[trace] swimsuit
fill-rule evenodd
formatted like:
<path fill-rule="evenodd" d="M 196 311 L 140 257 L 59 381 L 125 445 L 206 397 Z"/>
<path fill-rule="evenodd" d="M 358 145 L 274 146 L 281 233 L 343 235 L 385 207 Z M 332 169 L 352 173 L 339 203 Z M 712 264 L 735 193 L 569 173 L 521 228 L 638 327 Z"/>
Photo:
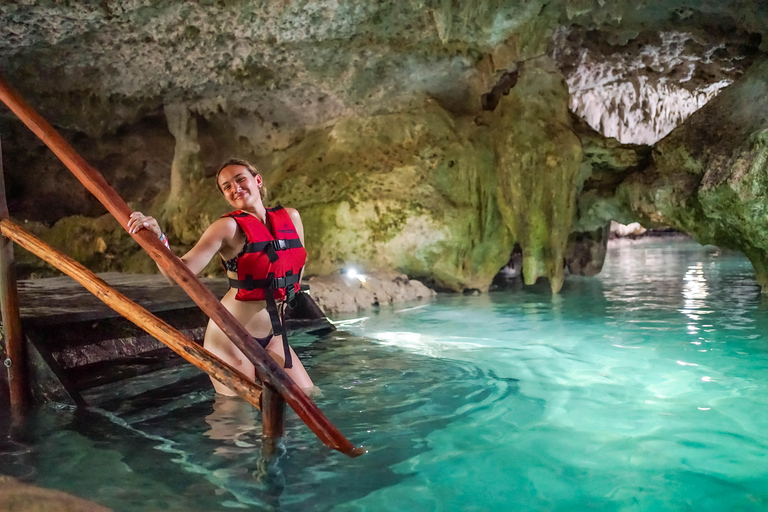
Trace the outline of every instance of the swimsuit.
<path fill-rule="evenodd" d="M 262 347 L 266 347 L 273 336 L 282 334 L 284 344 L 285 368 L 291 368 L 292 364 L 290 352 L 282 320 L 285 302 L 290 302 L 300 289 L 300 277 L 306 258 L 306 252 L 288 212 L 282 206 L 267 209 L 267 220 L 266 225 L 254 216 L 241 210 L 229 213 L 223 216 L 233 218 L 245 235 L 247 241 L 240 253 L 234 258 L 222 261 L 226 270 L 237 274 L 237 279 L 229 278 L 230 286 L 237 289 L 236 299 L 244 301 L 266 300 L 273 332 L 266 338 L 254 338 Z M 278 300 L 284 303 L 278 312 L 277 304 Z"/>

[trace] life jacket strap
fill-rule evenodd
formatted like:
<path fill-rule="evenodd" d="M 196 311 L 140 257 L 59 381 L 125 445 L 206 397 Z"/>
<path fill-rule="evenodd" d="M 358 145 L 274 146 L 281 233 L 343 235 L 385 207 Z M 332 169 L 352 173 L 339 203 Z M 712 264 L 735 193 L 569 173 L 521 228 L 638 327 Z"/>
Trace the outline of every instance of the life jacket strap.
<path fill-rule="evenodd" d="M 244 279 L 237 279 L 229 278 L 229 283 L 232 288 L 249 290 L 260 289 L 270 289 L 293 288 L 295 293 L 295 289 L 292 285 L 299 283 L 300 273 L 294 274 L 290 273 L 283 277 L 278 278 L 270 277 L 263 279 L 254 279 L 251 274 L 246 275 Z"/>
<path fill-rule="evenodd" d="M 268 257 L 270 262 L 273 263 L 278 259 L 277 251 L 280 251 L 304 247 L 303 246 L 300 239 L 296 238 L 297 239 L 277 239 L 266 241 L 254 242 L 250 242 L 246 244 L 241 254 L 265 252 Z"/>
<path fill-rule="evenodd" d="M 269 273 L 267 279 L 253 279 L 251 275 L 247 275 L 245 280 L 229 279 L 230 284 L 233 288 L 250 290 L 260 288 L 265 290 L 266 309 L 269 315 L 272 331 L 268 337 L 260 339 L 253 338 L 265 347 L 273 336 L 282 335 L 284 354 L 284 369 L 292 368 L 292 358 L 288 341 L 287 332 L 284 328 L 284 315 L 286 302 L 292 302 L 295 298 L 295 284 L 299 282 L 301 272 L 294 274 L 290 269 L 284 277 L 275 278 L 273 273 Z M 286 300 L 281 306 L 279 310 L 275 299 L 275 292 L 282 287 L 286 290 Z"/>
<path fill-rule="evenodd" d="M 282 304 L 279 312 L 274 296 L 276 289 L 268 289 L 265 294 L 266 304 L 272 327 L 272 336 L 282 335 L 284 355 L 284 369 L 292 368 L 292 357 L 290 351 L 290 347 L 288 343 L 287 331 L 283 328 L 284 304 Z M 275 274 L 270 273 L 269 278 Z"/>

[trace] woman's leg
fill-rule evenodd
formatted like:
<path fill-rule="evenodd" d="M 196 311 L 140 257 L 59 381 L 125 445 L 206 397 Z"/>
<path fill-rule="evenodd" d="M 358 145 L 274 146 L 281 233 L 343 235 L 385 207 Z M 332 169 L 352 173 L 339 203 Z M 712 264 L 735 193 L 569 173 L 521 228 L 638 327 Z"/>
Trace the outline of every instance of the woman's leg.
<path fill-rule="evenodd" d="M 293 349 L 289 347 L 292 364 L 292 368 L 284 368 L 289 377 L 300 387 L 306 392 L 315 387 L 306 370 Z M 284 345 L 282 336 L 275 336 L 266 347 L 274 359 L 282 366 L 284 363 Z"/>
<path fill-rule="evenodd" d="M 240 301 L 236 300 L 236 290 L 232 289 L 222 298 L 222 303 L 244 326 L 252 336 L 261 337 L 267 336 L 272 330 L 269 314 L 263 302 Z M 226 361 L 242 371 L 249 379 L 255 379 L 255 372 L 253 366 L 242 353 L 213 322 L 209 322 L 205 338 L 205 347 Z M 289 377 L 308 394 L 314 387 L 312 381 L 295 352 L 291 348 L 292 368 L 285 370 Z M 272 358 L 282 367 L 284 362 L 283 336 L 273 336 L 266 348 Z M 214 381 L 214 386 L 217 392 L 232 394 L 226 387 Z"/>
<path fill-rule="evenodd" d="M 251 380 L 255 380 L 255 375 L 254 366 L 234 344 L 230 340 L 212 320 L 209 320 L 204 339 L 204 348 L 238 370 Z M 224 395 L 231 396 L 235 395 L 234 392 L 215 379 L 211 378 L 212 383 L 216 392 Z"/>

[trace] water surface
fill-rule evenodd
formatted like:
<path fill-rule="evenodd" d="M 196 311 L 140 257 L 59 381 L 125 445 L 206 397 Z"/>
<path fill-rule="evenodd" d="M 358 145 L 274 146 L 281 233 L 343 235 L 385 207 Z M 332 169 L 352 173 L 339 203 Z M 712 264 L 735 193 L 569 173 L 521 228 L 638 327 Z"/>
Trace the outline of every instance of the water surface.
<path fill-rule="evenodd" d="M 262 458 L 259 414 L 238 400 L 215 398 L 209 389 L 190 389 L 148 406 L 139 399 L 127 402 L 117 415 L 101 411 L 37 411 L 24 443 L 5 443 L 0 471 L 42 486 L 65 490 L 119 510 L 200 510 L 475 511 L 498 510 L 565 511 L 768 510 L 768 386 L 767 301 L 761 297 L 750 263 L 742 256 L 689 242 L 645 242 L 619 244 L 610 250 L 603 273 L 595 278 L 568 277 L 560 295 L 552 297 L 546 285 L 469 297 L 442 295 L 432 302 L 383 308 L 356 318 L 339 318 L 339 331 L 321 339 L 297 339 L 302 359 L 324 394 L 316 402 L 348 438 L 369 448 L 368 454 L 353 460 L 326 448 L 289 412 L 285 451 L 278 457 Z"/>

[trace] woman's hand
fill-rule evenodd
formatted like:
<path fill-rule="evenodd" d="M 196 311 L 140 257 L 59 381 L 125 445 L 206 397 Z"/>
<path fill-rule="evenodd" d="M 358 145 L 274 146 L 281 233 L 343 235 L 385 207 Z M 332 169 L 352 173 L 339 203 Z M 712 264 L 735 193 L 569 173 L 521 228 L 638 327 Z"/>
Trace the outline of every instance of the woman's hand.
<path fill-rule="evenodd" d="M 133 212 L 130 216 L 129 220 L 127 224 L 128 231 L 130 234 L 134 234 L 143 229 L 151 230 L 159 239 L 163 233 L 156 219 L 150 216 L 146 216 L 140 212 Z"/>

